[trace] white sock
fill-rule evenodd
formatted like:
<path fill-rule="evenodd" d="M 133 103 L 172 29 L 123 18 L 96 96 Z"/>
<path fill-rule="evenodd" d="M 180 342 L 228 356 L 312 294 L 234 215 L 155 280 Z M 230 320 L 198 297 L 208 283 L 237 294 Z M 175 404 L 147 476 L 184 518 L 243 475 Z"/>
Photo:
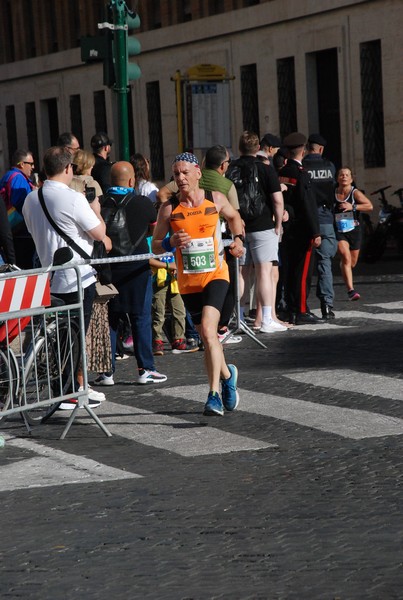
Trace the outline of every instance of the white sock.
<path fill-rule="evenodd" d="M 262 322 L 266 323 L 267 324 L 271 322 L 272 318 L 272 307 L 270 306 L 263 306 L 262 309 Z"/>

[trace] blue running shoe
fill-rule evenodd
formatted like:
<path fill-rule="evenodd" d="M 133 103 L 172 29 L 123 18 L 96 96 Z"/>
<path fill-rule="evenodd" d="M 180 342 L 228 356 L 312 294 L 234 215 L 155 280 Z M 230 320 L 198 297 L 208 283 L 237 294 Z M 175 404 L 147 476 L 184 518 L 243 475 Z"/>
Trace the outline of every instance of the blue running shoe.
<path fill-rule="evenodd" d="M 217 392 L 209 392 L 208 398 L 204 408 L 203 414 L 209 416 L 213 416 L 217 415 L 224 416 L 224 408 L 220 398 Z"/>
<path fill-rule="evenodd" d="M 228 368 L 231 374 L 230 378 L 221 380 L 222 386 L 222 399 L 225 409 L 229 411 L 232 411 L 236 409 L 239 403 L 239 394 L 237 390 L 238 371 L 236 366 L 231 364 L 227 364 Z"/>

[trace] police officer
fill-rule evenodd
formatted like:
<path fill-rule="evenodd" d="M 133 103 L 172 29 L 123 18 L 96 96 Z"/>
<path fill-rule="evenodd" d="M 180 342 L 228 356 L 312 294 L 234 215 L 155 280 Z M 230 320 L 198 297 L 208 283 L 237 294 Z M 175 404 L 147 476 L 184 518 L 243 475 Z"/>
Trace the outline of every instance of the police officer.
<path fill-rule="evenodd" d="M 335 182 L 335 167 L 333 163 L 323 157 L 323 152 L 327 142 L 320 134 L 311 134 L 308 139 L 307 153 L 303 160 L 303 165 L 310 175 L 318 209 L 319 224 L 321 237 L 321 246 L 315 249 L 318 275 L 316 294 L 321 304 L 322 315 L 325 320 L 336 318 L 333 311 L 334 299 L 332 260 L 337 251 L 337 244 L 334 226 L 334 217 L 333 213 Z"/>
<path fill-rule="evenodd" d="M 287 191 L 283 192 L 285 201 L 285 206 L 289 213 L 289 221 L 285 229 L 282 244 L 282 260 L 284 271 L 285 295 L 290 315 L 290 322 L 294 322 L 298 325 L 316 323 L 319 319 L 308 309 L 307 300 L 309 295 L 313 266 L 313 250 L 321 245 L 321 241 L 317 207 L 315 197 L 312 189 L 310 176 L 303 166 L 302 161 L 305 152 L 306 136 L 300 133 L 296 132 L 290 134 L 284 139 L 283 144 L 287 149 L 287 163 L 281 170 L 279 174 L 280 182 L 287 186 Z"/>

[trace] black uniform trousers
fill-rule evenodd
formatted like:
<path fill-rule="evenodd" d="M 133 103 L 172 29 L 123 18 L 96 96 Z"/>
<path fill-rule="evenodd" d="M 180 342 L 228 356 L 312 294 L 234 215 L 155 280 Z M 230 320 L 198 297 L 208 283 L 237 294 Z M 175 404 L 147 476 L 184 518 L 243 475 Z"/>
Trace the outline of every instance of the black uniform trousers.
<path fill-rule="evenodd" d="M 280 246 L 281 250 L 281 258 L 283 275 L 285 299 L 289 312 L 294 315 L 309 312 L 307 301 L 310 292 L 311 282 L 314 267 L 313 252 L 313 242 L 312 238 L 308 238 L 294 229 L 293 231 L 288 231 L 284 237 Z"/>

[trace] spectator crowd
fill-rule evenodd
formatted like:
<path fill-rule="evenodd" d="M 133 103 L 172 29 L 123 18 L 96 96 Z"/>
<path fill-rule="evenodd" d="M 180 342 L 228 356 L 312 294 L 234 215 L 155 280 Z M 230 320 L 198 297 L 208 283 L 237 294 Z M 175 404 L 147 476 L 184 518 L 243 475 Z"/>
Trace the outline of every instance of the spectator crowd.
<path fill-rule="evenodd" d="M 106 132 L 98 132 L 91 138 L 91 150 L 82 149 L 76 136 L 66 131 L 46 153 L 38 166 L 30 149 L 16 149 L 9 169 L 0 180 L 0 262 L 14 264 L 23 269 L 51 266 L 56 249 L 69 245 L 75 258 L 91 257 L 94 245 L 103 244 L 105 253 L 114 258 L 139 255 L 138 259 L 111 263 L 110 280 L 117 292 L 106 304 L 97 295 L 97 272 L 88 264 L 80 266 L 87 342 L 88 366 L 96 375 L 92 385 L 98 387 L 113 386 L 116 362 L 134 354 L 137 365 L 135 379 L 138 384 L 162 384 L 168 377 L 158 370 L 154 360 L 170 350 L 175 354 L 203 351 L 209 391 L 203 414 L 221 415 L 238 407 L 237 366 L 226 363 L 222 345 L 242 342 L 242 336 L 233 328 L 238 318 L 256 334 L 277 335 L 295 327 L 334 319 L 333 259 L 338 253 L 348 301 L 359 301 L 360 294 L 353 285 L 353 270 L 358 260 L 361 242 L 361 212 L 372 211 L 371 201 L 356 186 L 351 168 L 343 164 L 338 170 L 325 153 L 327 143 L 322 135 L 292 132 L 282 140 L 270 132 L 260 140 L 254 132 L 244 131 L 239 140 L 239 157 L 231 157 L 227 147 L 218 144 L 206 150 L 201 163 L 192 152 L 184 152 L 173 158 L 171 179 L 159 189 L 152 179 L 152 166 L 146 156 L 136 152 L 128 161 L 110 162 L 112 142 Z M 68 269 L 57 271 L 52 281 L 52 293 L 68 304 L 76 301 L 78 290 L 74 272 Z M 314 266 L 317 272 L 316 294 L 321 310 L 321 318 L 312 312 L 308 303 Z M 106 397 L 102 391 L 89 388 L 89 404 L 96 408 Z M 60 408 L 73 409 L 73 401 L 63 403 Z M 82 373 L 77 372 L 77 383 L 82 385 Z"/>

